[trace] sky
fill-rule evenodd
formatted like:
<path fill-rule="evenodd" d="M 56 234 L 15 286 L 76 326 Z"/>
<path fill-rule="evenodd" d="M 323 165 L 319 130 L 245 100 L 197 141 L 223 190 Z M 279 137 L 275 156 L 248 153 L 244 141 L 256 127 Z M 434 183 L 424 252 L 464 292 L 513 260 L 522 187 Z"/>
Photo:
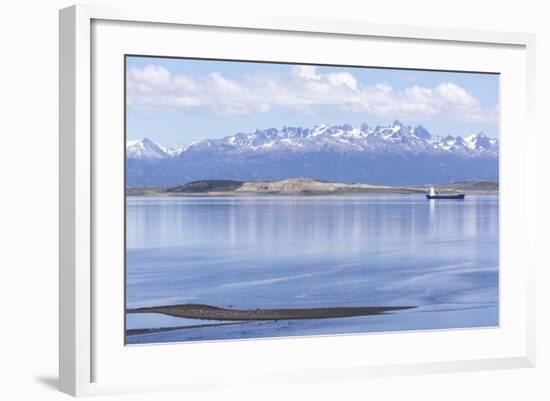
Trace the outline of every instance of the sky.
<path fill-rule="evenodd" d="M 127 56 L 126 64 L 127 140 L 146 137 L 164 146 L 183 146 L 198 140 L 224 137 L 240 132 L 252 132 L 257 129 L 280 128 L 287 126 L 313 127 L 320 124 L 337 125 L 350 124 L 356 126 L 366 123 L 370 126 L 389 125 L 396 119 L 406 125 L 422 125 L 435 135 L 467 136 L 481 131 L 491 137 L 498 137 L 499 125 L 499 75 L 492 74 L 338 66 L 329 66 L 147 57 Z"/>

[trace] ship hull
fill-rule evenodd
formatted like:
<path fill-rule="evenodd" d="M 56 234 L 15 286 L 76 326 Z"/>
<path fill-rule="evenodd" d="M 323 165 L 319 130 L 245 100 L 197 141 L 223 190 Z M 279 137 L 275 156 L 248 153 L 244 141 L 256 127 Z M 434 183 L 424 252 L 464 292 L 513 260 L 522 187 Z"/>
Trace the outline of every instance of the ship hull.
<path fill-rule="evenodd" d="M 427 194 L 425 195 L 428 200 L 448 199 L 463 199 L 465 198 L 465 194 L 447 195 L 431 195 Z"/>

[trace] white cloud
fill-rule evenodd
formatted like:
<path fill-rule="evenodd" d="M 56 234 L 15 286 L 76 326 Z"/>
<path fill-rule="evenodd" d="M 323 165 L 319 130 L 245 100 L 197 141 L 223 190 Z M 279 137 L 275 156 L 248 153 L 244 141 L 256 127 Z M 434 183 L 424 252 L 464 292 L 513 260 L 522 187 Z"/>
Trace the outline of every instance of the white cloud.
<path fill-rule="evenodd" d="M 129 75 L 129 82 L 137 85 L 136 89 L 145 89 L 146 92 L 152 87 L 160 88 L 161 87 L 167 88 L 171 82 L 172 76 L 170 72 L 165 68 L 161 66 L 148 65 L 143 69 L 131 68 Z"/>
<path fill-rule="evenodd" d="M 353 90 L 357 92 L 358 86 L 356 79 L 353 76 L 353 75 L 347 72 L 342 72 L 338 73 L 331 73 L 326 76 L 329 81 L 334 85 L 342 85 L 347 86 Z"/>
<path fill-rule="evenodd" d="M 286 75 L 263 72 L 258 72 L 238 80 L 231 80 L 217 72 L 198 78 L 172 73 L 162 66 L 148 65 L 142 69 L 131 67 L 127 77 L 128 107 L 161 110 L 184 110 L 203 109 L 218 115 L 267 113 L 276 108 L 284 108 L 311 114 L 320 106 L 336 106 L 347 111 L 391 118 L 439 119 L 473 122 L 497 122 L 498 107 L 482 107 L 478 100 L 463 88 L 451 82 L 443 82 L 434 87 L 410 86 L 404 89 L 397 89 L 383 82 L 373 85 L 361 85 L 350 72 L 320 73 L 315 66 L 296 65 Z"/>
<path fill-rule="evenodd" d="M 302 78 L 313 80 L 320 80 L 320 76 L 316 74 L 316 67 L 314 66 L 303 65 L 299 65 L 294 67 L 292 72 L 296 75 Z"/>
<path fill-rule="evenodd" d="M 462 88 L 452 83 L 440 83 L 435 89 L 436 94 L 442 98 L 446 102 L 463 106 L 478 106 L 478 101 L 474 98 Z"/>

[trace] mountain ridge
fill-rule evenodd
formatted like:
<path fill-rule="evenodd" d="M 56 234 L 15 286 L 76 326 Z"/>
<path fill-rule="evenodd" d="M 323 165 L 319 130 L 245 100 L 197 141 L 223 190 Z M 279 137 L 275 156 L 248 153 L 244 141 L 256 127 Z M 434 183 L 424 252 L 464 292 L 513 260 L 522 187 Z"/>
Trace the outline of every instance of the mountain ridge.
<path fill-rule="evenodd" d="M 272 128 L 246 133 L 239 133 L 217 139 L 207 139 L 195 142 L 183 148 L 167 148 L 148 139 L 127 142 L 127 186 L 168 186 L 201 179 L 269 180 L 300 176 L 312 176 L 322 179 L 345 182 L 369 182 L 395 184 L 423 182 L 435 183 L 462 180 L 498 179 L 498 164 L 499 144 L 497 139 L 489 137 L 482 132 L 465 137 L 457 136 L 435 136 L 422 126 L 405 126 L 396 120 L 392 125 L 371 127 L 365 123 L 356 128 L 348 124 L 331 126 L 323 124 L 310 128 L 294 127 Z M 411 174 L 411 169 L 417 169 L 417 176 Z"/>

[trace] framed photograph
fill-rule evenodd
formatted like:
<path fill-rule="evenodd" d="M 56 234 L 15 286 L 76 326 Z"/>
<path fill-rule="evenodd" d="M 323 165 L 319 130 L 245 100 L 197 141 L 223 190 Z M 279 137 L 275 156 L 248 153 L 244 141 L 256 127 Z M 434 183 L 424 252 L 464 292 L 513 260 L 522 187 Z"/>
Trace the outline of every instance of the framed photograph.
<path fill-rule="evenodd" d="M 278 383 L 309 380 L 533 366 L 535 357 L 533 252 L 535 172 L 532 125 L 534 74 L 533 35 L 337 22 L 202 16 L 138 9 L 74 6 L 60 12 L 60 390 L 75 395 L 199 388 L 249 382 Z"/>

